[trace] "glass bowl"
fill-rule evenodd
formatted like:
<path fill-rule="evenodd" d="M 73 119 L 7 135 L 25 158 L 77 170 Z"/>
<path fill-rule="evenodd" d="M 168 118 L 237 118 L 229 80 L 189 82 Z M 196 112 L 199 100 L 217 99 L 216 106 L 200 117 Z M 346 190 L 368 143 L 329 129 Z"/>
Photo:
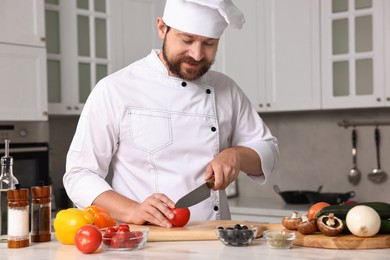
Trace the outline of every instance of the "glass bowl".
<path fill-rule="evenodd" d="M 228 246 L 249 246 L 251 243 L 256 237 L 256 235 L 258 231 L 258 227 L 254 226 L 246 227 L 248 226 L 244 225 L 237 224 L 233 227 L 224 227 L 220 226 L 215 229 L 216 231 L 217 236 L 221 242 Z"/>
<path fill-rule="evenodd" d="M 276 249 L 286 249 L 291 248 L 292 244 L 296 237 L 296 235 L 294 231 L 286 230 L 267 230 L 263 232 L 263 236 L 267 243 L 268 247 Z"/>
<path fill-rule="evenodd" d="M 147 229 L 131 230 L 130 232 L 124 233 L 117 232 L 108 237 L 104 237 L 105 229 L 101 229 L 103 237 L 102 244 L 102 248 L 105 250 L 117 250 L 121 251 L 139 250 L 143 248 L 147 240 L 149 230 Z"/>

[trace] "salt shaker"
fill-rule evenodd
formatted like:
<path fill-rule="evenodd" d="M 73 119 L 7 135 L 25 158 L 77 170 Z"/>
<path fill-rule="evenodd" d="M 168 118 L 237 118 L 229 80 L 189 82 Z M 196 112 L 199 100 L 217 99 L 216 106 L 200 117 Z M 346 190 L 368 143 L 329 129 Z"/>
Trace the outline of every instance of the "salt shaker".
<path fill-rule="evenodd" d="M 31 188 L 31 194 L 32 198 L 31 203 L 31 242 L 46 242 L 51 240 L 51 235 L 50 231 L 51 225 L 51 198 L 50 200 L 51 192 L 51 186 L 35 186 Z"/>
<path fill-rule="evenodd" d="M 19 183 L 15 189 L 7 191 L 8 207 L 8 248 L 20 248 L 29 246 L 29 204 L 28 200 L 29 196 L 29 189 L 20 189 Z"/>
<path fill-rule="evenodd" d="M 1 164 L 0 187 L 0 242 L 8 243 L 7 232 L 7 226 L 8 222 L 7 218 L 8 214 L 7 191 L 11 189 L 15 189 L 15 185 L 18 184 L 18 181 L 13 174 L 13 157 L 9 155 L 9 146 L 10 140 L 6 139 L 5 142 L 5 155 L 1 159 Z"/>

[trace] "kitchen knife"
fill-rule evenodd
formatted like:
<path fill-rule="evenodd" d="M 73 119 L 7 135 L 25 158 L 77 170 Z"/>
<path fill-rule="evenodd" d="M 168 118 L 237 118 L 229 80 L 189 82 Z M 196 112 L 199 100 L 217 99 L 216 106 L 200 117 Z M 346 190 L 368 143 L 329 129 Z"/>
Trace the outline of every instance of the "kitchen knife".
<path fill-rule="evenodd" d="M 187 208 L 201 202 L 209 197 L 211 193 L 211 189 L 214 185 L 214 177 L 213 177 L 197 188 L 185 195 L 176 202 L 175 207 L 178 208 Z"/>

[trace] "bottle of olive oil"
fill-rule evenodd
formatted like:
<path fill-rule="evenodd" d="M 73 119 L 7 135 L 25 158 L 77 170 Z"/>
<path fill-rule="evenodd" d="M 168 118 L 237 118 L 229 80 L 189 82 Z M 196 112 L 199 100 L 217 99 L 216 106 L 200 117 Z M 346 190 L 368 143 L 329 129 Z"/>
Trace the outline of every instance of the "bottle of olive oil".
<path fill-rule="evenodd" d="M 13 174 L 13 157 L 9 155 L 9 145 L 10 141 L 5 139 L 5 155 L 1 159 L 1 164 L 0 187 L 0 242 L 8 243 L 7 231 L 8 217 L 8 210 L 7 191 L 11 189 L 15 189 L 15 185 L 18 184 L 18 180 L 16 178 Z"/>

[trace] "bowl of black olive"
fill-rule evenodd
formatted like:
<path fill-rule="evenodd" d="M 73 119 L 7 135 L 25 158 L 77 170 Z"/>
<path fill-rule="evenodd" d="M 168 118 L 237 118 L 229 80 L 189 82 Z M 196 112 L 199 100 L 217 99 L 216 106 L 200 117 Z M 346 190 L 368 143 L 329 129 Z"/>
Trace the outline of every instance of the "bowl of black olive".
<path fill-rule="evenodd" d="M 216 232 L 217 236 L 221 242 L 228 246 L 249 246 L 256 237 L 256 235 L 258 231 L 258 227 L 254 226 L 249 226 L 238 224 L 237 224 L 232 227 L 227 227 L 219 226 L 216 228 Z"/>

